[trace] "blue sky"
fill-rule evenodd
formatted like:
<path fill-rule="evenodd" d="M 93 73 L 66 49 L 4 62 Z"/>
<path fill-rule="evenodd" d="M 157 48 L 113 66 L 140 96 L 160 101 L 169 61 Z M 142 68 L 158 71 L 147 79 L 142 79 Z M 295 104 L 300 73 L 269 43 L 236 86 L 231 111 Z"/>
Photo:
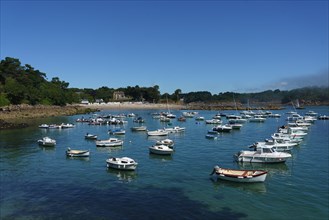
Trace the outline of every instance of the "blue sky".
<path fill-rule="evenodd" d="M 160 92 L 172 94 L 176 89 L 181 89 L 183 93 L 199 91 L 208 91 L 215 95 L 221 92 L 255 92 L 270 89 L 288 90 L 298 87 L 318 85 L 328 85 L 328 1 L 305 0 L 282 1 L 117 1 L 29 1 L 1 0 L 1 59 L 8 57 L 18 58 L 23 65 L 28 64 L 47 74 L 47 78 L 58 77 L 62 80 L 70 83 L 70 87 L 97 89 L 103 86 L 116 88 L 131 86 L 150 87 L 156 85 L 160 86 Z"/>

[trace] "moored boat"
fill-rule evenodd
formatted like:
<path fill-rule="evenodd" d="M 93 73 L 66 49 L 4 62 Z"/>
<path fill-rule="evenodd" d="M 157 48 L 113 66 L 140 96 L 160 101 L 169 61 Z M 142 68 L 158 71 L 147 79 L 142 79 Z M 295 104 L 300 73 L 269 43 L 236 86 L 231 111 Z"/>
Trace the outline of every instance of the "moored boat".
<path fill-rule="evenodd" d="M 145 126 L 134 126 L 136 127 L 132 127 L 131 130 L 132 131 L 146 131 L 147 129 L 147 127 Z"/>
<path fill-rule="evenodd" d="M 266 118 L 265 118 L 260 115 L 255 115 L 249 119 L 249 122 L 265 122 L 266 120 Z"/>
<path fill-rule="evenodd" d="M 149 147 L 149 149 L 150 153 L 162 155 L 171 155 L 173 153 L 173 149 L 169 147 L 166 145 L 156 145 Z"/>
<path fill-rule="evenodd" d="M 96 142 L 96 146 L 99 147 L 111 147 L 122 146 L 124 141 L 117 138 L 110 138 L 106 140 L 97 140 Z"/>
<path fill-rule="evenodd" d="M 96 140 L 97 139 L 97 135 L 93 134 L 86 133 L 85 138 L 85 139 Z"/>
<path fill-rule="evenodd" d="M 125 135 L 126 131 L 125 130 L 121 128 L 116 128 L 118 129 L 112 129 L 108 131 L 109 134 L 116 135 Z"/>
<path fill-rule="evenodd" d="M 228 124 L 224 124 L 226 125 L 220 125 L 213 127 L 213 130 L 219 132 L 231 132 L 232 130 L 232 126 Z"/>
<path fill-rule="evenodd" d="M 43 138 L 38 140 L 37 143 L 38 141 L 39 145 L 46 146 L 55 146 L 56 144 L 56 140 L 54 139 L 52 139 L 48 137 L 43 137 Z"/>
<path fill-rule="evenodd" d="M 233 156 L 236 161 L 239 162 L 260 163 L 282 163 L 286 161 L 288 159 L 292 157 L 290 153 L 282 152 L 278 152 L 274 149 L 271 147 L 262 145 L 258 145 L 254 151 L 244 150 L 241 151 L 237 153 Z"/>
<path fill-rule="evenodd" d="M 49 127 L 49 125 L 47 124 L 42 124 L 37 127 L 44 129 L 48 129 Z"/>
<path fill-rule="evenodd" d="M 69 147 L 66 151 L 66 155 L 69 157 L 88 157 L 90 155 L 90 151 L 88 150 L 73 150 L 70 148 Z"/>
<path fill-rule="evenodd" d="M 157 145 L 165 145 L 171 148 L 173 148 L 174 144 L 174 141 L 170 139 L 167 138 L 167 139 L 157 141 L 156 144 Z"/>
<path fill-rule="evenodd" d="M 164 128 L 164 130 L 170 132 L 168 133 L 173 133 L 184 132 L 185 131 L 185 127 L 173 126 L 175 127 L 168 127 Z"/>
<path fill-rule="evenodd" d="M 258 149 L 257 148 L 257 146 L 269 146 L 273 148 L 274 149 L 279 152 L 284 151 L 289 151 L 293 149 L 293 147 L 298 145 L 297 143 L 285 141 L 282 139 L 265 139 L 265 141 L 261 142 L 257 142 L 253 144 L 250 148 Z"/>
<path fill-rule="evenodd" d="M 147 135 L 150 136 L 166 136 L 170 133 L 169 132 L 163 129 L 156 129 L 158 130 L 151 131 L 147 131 Z"/>
<path fill-rule="evenodd" d="M 236 182 L 251 183 L 260 182 L 264 182 L 266 178 L 268 171 L 262 170 L 244 170 L 232 169 L 222 168 L 218 166 L 215 166 L 212 173 L 210 175 L 216 174 L 216 178 Z"/>
<path fill-rule="evenodd" d="M 112 157 L 106 160 L 107 166 L 108 168 L 112 168 L 122 170 L 135 170 L 137 167 L 138 163 L 134 160 L 131 158 L 127 157 L 123 157 L 119 158 Z"/>

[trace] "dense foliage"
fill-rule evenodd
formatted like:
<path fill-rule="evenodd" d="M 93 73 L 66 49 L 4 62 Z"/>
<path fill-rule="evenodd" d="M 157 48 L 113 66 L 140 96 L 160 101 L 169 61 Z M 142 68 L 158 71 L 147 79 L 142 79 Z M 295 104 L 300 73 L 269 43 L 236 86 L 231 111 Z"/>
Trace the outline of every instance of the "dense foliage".
<path fill-rule="evenodd" d="M 34 105 L 38 104 L 49 105 L 57 105 L 61 106 L 73 103 L 80 103 L 81 100 L 87 100 L 92 103 L 99 99 L 104 102 L 115 101 L 113 96 L 114 92 L 119 91 L 124 92 L 125 97 L 119 101 L 140 101 L 154 103 L 164 102 L 168 100 L 172 102 L 194 103 L 197 102 L 209 103 L 226 102 L 232 102 L 234 101 L 245 104 L 248 102 L 267 102 L 285 104 L 298 99 L 303 103 L 329 103 L 329 96 L 328 87 L 310 87 L 291 90 L 290 91 L 270 90 L 257 93 L 237 93 L 227 92 L 212 95 L 209 91 L 202 91 L 186 93 L 182 93 L 181 89 L 177 89 L 173 94 L 160 94 L 158 85 L 151 87 L 139 87 L 139 86 L 115 89 L 104 86 L 97 89 L 83 88 L 84 89 L 74 88 L 69 88 L 69 82 L 61 81 L 57 76 L 48 81 L 45 73 L 35 69 L 29 64 L 22 66 L 20 60 L 13 58 L 7 57 L 0 62 L 0 106 L 12 104 L 22 104 L 22 103 Z"/>

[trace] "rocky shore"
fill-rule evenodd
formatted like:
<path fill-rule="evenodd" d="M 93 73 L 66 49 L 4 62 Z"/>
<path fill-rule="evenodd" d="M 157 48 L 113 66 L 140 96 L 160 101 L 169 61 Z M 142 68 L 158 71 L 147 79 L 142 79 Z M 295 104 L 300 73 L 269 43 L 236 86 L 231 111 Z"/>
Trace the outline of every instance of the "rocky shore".
<path fill-rule="evenodd" d="M 0 108 L 0 130 L 5 129 L 23 128 L 29 126 L 28 122 L 27 124 L 28 119 L 37 118 L 49 117 L 54 116 L 61 116 L 68 115 L 83 114 L 97 111 L 97 109 L 93 109 L 78 105 L 71 105 L 60 107 L 62 106 L 51 106 L 37 105 L 33 106 L 29 105 L 12 105 Z"/>
<path fill-rule="evenodd" d="M 51 106 L 37 105 L 33 106 L 29 105 L 12 105 L 4 107 L 0 107 L 0 129 L 20 128 L 28 126 L 28 119 L 58 116 L 63 116 L 89 113 L 104 110 L 109 110 L 114 109 L 119 111 L 122 110 L 145 109 L 166 110 L 168 109 L 173 110 L 215 110 L 219 111 L 226 110 L 245 110 L 248 108 L 241 104 L 237 104 L 229 102 L 225 103 L 202 103 L 180 104 L 171 103 L 171 104 L 162 103 L 158 104 L 151 103 L 129 102 L 123 103 L 117 102 L 115 103 L 80 105 L 82 104 L 62 106 Z M 280 104 L 258 103 L 257 107 L 250 108 L 253 110 L 278 110 L 283 108 Z"/>

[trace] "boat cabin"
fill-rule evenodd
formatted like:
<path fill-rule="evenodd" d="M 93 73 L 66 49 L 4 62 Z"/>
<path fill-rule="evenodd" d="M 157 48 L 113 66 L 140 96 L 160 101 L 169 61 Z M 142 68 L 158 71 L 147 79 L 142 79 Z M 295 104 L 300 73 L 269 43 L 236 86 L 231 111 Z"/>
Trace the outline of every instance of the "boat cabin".
<path fill-rule="evenodd" d="M 256 148 L 256 152 L 260 154 L 265 153 L 274 153 L 275 151 L 276 150 L 271 147 L 265 146 L 257 146 Z"/>

